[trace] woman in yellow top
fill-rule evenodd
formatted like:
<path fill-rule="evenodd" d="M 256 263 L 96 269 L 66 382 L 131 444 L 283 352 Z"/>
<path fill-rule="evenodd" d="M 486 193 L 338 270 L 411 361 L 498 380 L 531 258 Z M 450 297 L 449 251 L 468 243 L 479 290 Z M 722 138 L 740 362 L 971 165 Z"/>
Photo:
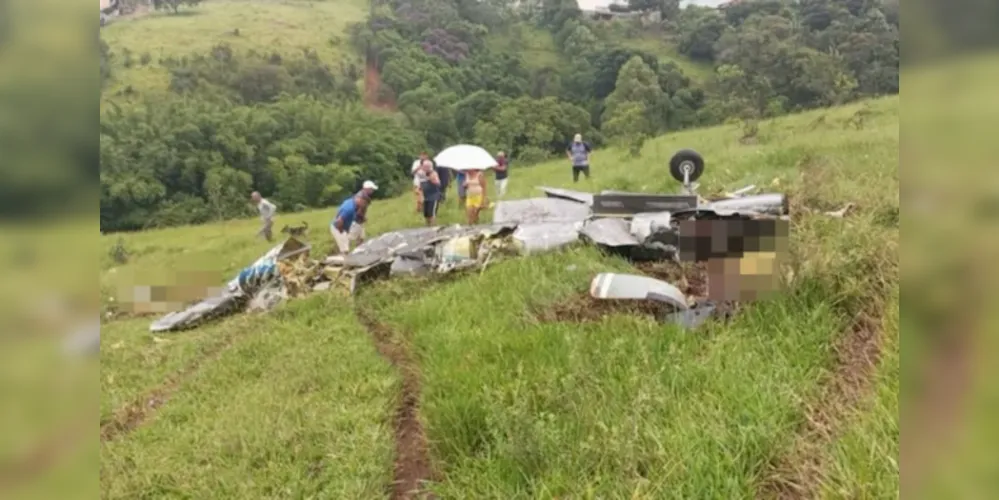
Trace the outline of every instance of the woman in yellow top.
<path fill-rule="evenodd" d="M 464 184 L 466 196 L 466 212 L 469 225 L 478 224 L 479 214 L 482 209 L 487 206 L 488 200 L 486 194 L 486 180 L 481 170 L 469 170 L 466 173 Z"/>

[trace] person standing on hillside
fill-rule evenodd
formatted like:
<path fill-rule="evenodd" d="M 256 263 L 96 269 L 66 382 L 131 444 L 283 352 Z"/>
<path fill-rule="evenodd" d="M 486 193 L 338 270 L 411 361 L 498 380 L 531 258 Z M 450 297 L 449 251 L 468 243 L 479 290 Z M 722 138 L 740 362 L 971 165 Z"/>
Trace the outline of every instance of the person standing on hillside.
<path fill-rule="evenodd" d="M 442 203 L 446 202 L 448 188 L 449 188 L 451 176 L 451 171 L 449 168 L 437 166 L 433 160 L 427 159 L 432 162 L 434 171 L 436 172 L 441 183 L 440 198 L 440 202 Z"/>
<path fill-rule="evenodd" d="M 414 196 L 416 204 L 416 213 L 421 213 L 423 202 L 423 195 L 421 189 L 424 174 L 422 168 L 423 162 L 429 159 L 427 152 L 421 152 L 418 158 L 412 163 L 411 170 L 413 176 Z"/>
<path fill-rule="evenodd" d="M 368 202 L 364 195 L 359 193 L 347 199 L 341 204 L 335 217 L 330 226 L 331 235 L 339 250 L 341 255 L 347 255 L 350 250 L 350 235 L 352 228 L 355 224 L 358 212 L 366 210 Z"/>
<path fill-rule="evenodd" d="M 466 172 L 465 189 L 467 197 L 466 212 L 468 224 L 473 225 L 478 224 L 481 210 L 486 207 L 488 203 L 485 174 L 479 170 L 471 170 Z"/>
<path fill-rule="evenodd" d="M 463 210 L 466 206 L 466 173 L 460 169 L 455 172 L 455 180 L 457 195 L 458 208 Z"/>
<path fill-rule="evenodd" d="M 348 235 L 351 242 L 355 245 L 360 245 L 364 240 L 366 236 L 364 225 L 366 221 L 366 211 L 371 202 L 374 193 L 379 188 L 372 180 L 366 180 L 363 184 L 361 189 L 356 195 L 365 199 L 366 203 L 358 207 L 356 218 L 354 224 L 352 225 Z"/>
<path fill-rule="evenodd" d="M 262 222 L 262 226 L 256 235 L 263 236 L 267 242 L 273 241 L 272 231 L 274 214 L 276 214 L 276 206 L 268 200 L 263 198 L 259 192 L 255 191 L 251 193 L 251 201 L 256 207 L 260 214 Z"/>
<path fill-rule="evenodd" d="M 422 165 L 421 170 L 422 173 L 420 189 L 423 195 L 422 210 L 427 226 L 433 226 L 436 221 L 436 215 L 440 199 L 441 185 L 441 181 L 430 160 L 425 160 Z"/>
<path fill-rule="evenodd" d="M 582 140 L 581 134 L 575 134 L 572 142 L 567 149 L 567 156 L 572 165 L 572 172 L 573 182 L 578 182 L 580 173 L 582 173 L 588 180 L 590 177 L 590 156 L 592 149 L 590 145 Z"/>
<path fill-rule="evenodd" d="M 496 192 L 499 199 L 503 198 L 506 192 L 509 170 L 508 172 L 509 163 L 504 151 L 501 151 L 497 153 L 496 161 L 497 165 L 495 169 Z"/>

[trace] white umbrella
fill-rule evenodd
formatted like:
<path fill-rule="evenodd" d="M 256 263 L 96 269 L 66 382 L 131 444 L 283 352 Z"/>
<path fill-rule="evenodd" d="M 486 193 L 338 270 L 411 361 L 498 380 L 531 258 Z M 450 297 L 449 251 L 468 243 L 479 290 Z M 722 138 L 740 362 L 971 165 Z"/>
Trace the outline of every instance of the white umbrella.
<path fill-rule="evenodd" d="M 449 168 L 456 170 L 483 170 L 496 167 L 497 163 L 494 157 L 486 150 L 478 146 L 464 144 L 449 147 L 440 152 L 434 159 L 438 166 Z"/>

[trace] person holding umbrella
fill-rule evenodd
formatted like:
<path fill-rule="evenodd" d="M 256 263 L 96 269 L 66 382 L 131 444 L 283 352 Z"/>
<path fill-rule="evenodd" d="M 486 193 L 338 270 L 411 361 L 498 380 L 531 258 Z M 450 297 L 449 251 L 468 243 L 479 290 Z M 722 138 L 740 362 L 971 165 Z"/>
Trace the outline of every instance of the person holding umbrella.
<path fill-rule="evenodd" d="M 460 144 L 446 148 L 435 157 L 436 165 L 449 168 L 456 172 L 456 186 L 458 190 L 458 202 L 465 210 L 470 224 L 477 223 L 480 211 L 488 205 L 486 183 L 484 171 L 497 166 L 497 161 L 488 151 L 478 146 L 466 144 Z"/>

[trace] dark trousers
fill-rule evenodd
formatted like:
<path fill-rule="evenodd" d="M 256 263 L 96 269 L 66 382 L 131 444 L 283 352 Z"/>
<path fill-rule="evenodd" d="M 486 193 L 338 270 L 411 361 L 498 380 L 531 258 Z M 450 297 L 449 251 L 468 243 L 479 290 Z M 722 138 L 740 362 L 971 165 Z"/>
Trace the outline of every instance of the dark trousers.
<path fill-rule="evenodd" d="M 590 177 L 590 168 L 587 164 L 586 166 L 572 166 L 572 176 L 574 182 L 578 182 L 580 174 L 581 172 L 588 180 Z"/>

